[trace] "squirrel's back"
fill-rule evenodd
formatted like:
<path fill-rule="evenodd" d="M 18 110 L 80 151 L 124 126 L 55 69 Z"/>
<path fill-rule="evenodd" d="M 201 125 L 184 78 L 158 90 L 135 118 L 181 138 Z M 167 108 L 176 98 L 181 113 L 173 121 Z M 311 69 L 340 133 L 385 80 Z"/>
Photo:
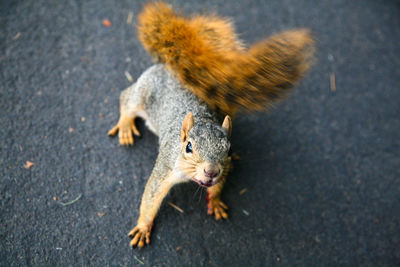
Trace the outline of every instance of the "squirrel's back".
<path fill-rule="evenodd" d="M 179 15 L 163 3 L 152 3 L 146 5 L 139 17 L 139 37 L 145 47 L 156 60 L 163 63 L 175 73 L 180 82 L 206 102 L 213 108 L 218 109 L 225 113 L 233 115 L 238 109 L 242 107 L 248 110 L 263 110 L 286 95 L 287 91 L 294 86 L 310 66 L 313 52 L 313 41 L 308 30 L 303 29 L 284 32 L 273 36 L 266 40 L 253 45 L 250 49 L 245 49 L 241 42 L 237 37 L 229 20 L 220 18 L 214 15 L 209 17 L 198 16 L 188 19 Z"/>
<path fill-rule="evenodd" d="M 180 82 L 167 70 L 163 64 L 157 64 L 150 67 L 140 76 L 135 85 L 135 90 L 130 90 L 131 98 L 140 98 L 141 105 L 147 115 L 148 119 L 156 130 L 155 132 L 162 140 L 168 132 L 176 131 L 170 134 L 179 134 L 182 122 L 187 113 L 191 112 L 196 118 L 213 120 L 218 121 L 219 117 L 217 118 L 215 112 L 210 109 L 207 104 L 202 101 L 195 95 L 182 86 Z"/>

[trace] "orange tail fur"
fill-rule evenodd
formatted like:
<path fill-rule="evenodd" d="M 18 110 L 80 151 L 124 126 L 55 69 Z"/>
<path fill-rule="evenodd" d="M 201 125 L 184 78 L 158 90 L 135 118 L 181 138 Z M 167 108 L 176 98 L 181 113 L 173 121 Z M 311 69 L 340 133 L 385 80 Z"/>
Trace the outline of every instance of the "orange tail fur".
<path fill-rule="evenodd" d="M 209 17 L 199 16 L 189 19 L 179 15 L 163 3 L 153 3 L 146 5 L 139 17 L 139 38 L 145 47 L 156 60 L 163 63 L 174 72 L 182 83 L 212 107 L 218 109 L 227 114 L 234 115 L 238 109 L 242 107 L 250 111 L 265 110 L 275 102 L 285 96 L 287 92 L 300 79 L 310 66 L 314 49 L 313 42 L 308 30 L 303 29 L 288 31 L 273 36 L 264 41 L 257 43 L 247 50 L 243 46 L 241 42 L 237 37 L 229 20 L 220 18 L 214 15 Z"/>

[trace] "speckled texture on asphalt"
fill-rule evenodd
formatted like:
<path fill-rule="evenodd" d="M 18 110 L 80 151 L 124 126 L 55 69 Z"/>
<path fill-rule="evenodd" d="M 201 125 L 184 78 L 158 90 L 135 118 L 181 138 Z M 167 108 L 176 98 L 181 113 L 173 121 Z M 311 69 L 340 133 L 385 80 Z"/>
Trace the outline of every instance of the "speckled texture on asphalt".
<path fill-rule="evenodd" d="M 142 4 L 138 1 L 109 1 L 99 0 L 77 1 L 5 1 L 0 4 L 0 189 L 0 266 L 130 266 L 134 265 L 157 266 L 239 266 L 294 265 L 369 266 L 400 265 L 400 137 L 400 90 L 400 4 L 396 1 L 297 1 L 169 1 L 186 13 L 215 11 L 224 16 L 233 17 L 240 36 L 249 44 L 278 31 L 296 27 L 310 27 L 318 40 L 317 60 L 312 70 L 288 99 L 270 112 L 239 116 L 233 124 L 233 147 L 241 157 L 230 176 L 222 197 L 230 207 L 228 221 L 218 222 L 206 215 L 205 192 L 192 183 L 176 186 L 166 199 L 184 209 L 183 215 L 164 202 L 156 220 L 151 245 L 141 250 L 131 250 L 127 234 L 137 219 L 141 195 L 157 154 L 157 139 L 139 122 L 139 128 L 143 135 L 132 148 L 120 147 L 117 140 L 106 137 L 107 130 L 118 121 L 118 100 L 120 92 L 130 84 L 123 73 L 127 71 L 136 79 L 152 62 L 134 35 L 133 26 L 126 23 L 129 12 L 133 12 L 135 20 Z M 330 89 L 330 75 L 335 74 L 336 91 Z M 35 164 L 29 169 L 23 168 L 27 160 Z M 113 25 L 106 27 L 101 23 L 108 18 Z M 61 205 L 74 200 L 71 205 Z"/>

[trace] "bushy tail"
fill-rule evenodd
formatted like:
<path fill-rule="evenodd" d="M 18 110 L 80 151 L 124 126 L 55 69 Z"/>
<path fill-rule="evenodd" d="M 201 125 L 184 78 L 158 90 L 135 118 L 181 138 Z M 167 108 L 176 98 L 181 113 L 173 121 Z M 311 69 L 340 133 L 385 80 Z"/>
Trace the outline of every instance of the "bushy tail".
<path fill-rule="evenodd" d="M 232 115 L 241 107 L 251 111 L 266 109 L 277 100 L 282 99 L 310 67 L 314 48 L 313 41 L 308 30 L 303 29 L 288 31 L 276 35 L 254 45 L 250 49 L 245 50 L 236 35 L 229 21 L 215 16 L 206 17 L 200 16 L 189 19 L 179 15 L 163 3 L 153 3 L 147 5 L 139 16 L 139 37 L 145 47 L 156 60 L 165 64 L 174 72 L 182 83 L 212 107 Z"/>

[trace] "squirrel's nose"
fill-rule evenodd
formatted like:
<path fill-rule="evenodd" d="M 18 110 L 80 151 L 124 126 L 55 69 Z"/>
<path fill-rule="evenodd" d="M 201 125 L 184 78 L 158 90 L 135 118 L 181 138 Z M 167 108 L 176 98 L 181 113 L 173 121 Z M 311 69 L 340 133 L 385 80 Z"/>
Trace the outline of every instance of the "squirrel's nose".
<path fill-rule="evenodd" d="M 217 177 L 219 175 L 220 171 L 218 167 L 219 166 L 206 166 L 208 167 L 204 168 L 204 174 L 206 177 L 211 179 Z"/>

